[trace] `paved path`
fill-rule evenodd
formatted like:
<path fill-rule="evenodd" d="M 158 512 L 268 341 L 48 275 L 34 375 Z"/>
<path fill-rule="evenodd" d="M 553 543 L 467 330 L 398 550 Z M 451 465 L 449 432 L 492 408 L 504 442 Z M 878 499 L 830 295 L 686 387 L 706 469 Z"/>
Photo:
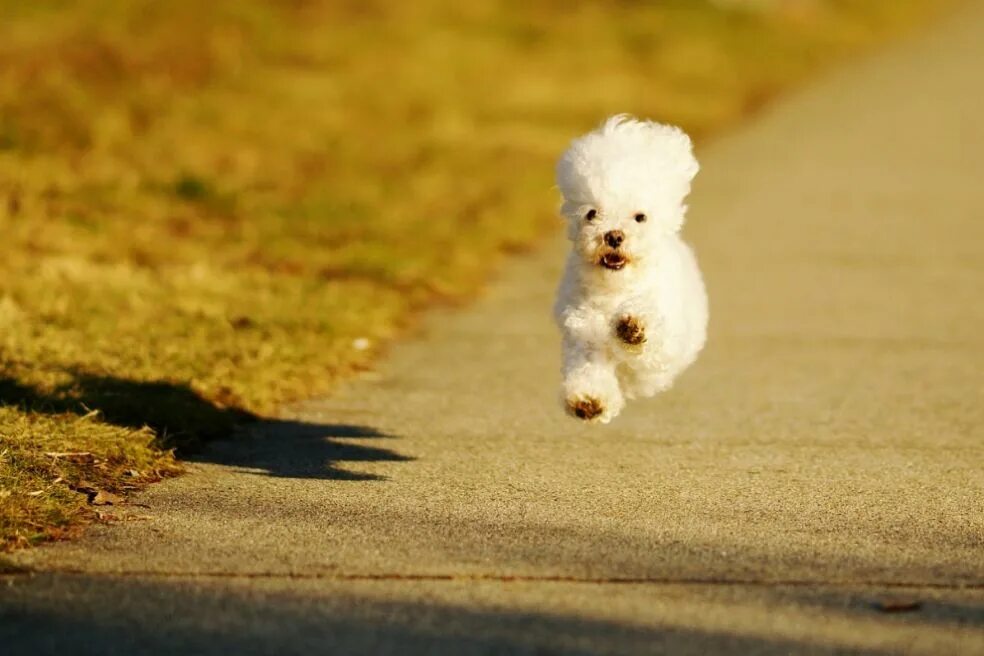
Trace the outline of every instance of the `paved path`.
<path fill-rule="evenodd" d="M 396 347 L 374 375 L 355 381 L 332 398 L 298 406 L 292 420 L 264 426 L 247 439 L 218 446 L 188 476 L 152 488 L 132 512 L 149 518 L 96 528 L 82 541 L 21 553 L 17 562 L 43 572 L 0 579 L 0 644 L 5 654 L 174 652 L 243 653 L 375 652 L 670 653 L 910 652 L 932 654 L 984 653 L 984 188 L 984 4 L 978 1 L 925 36 L 838 73 L 777 105 L 752 124 L 705 149 L 688 232 L 705 266 L 713 306 L 710 347 L 676 389 L 655 401 L 633 405 L 610 427 L 588 429 L 564 418 L 556 403 L 558 339 L 547 316 L 564 246 L 553 242 L 537 257 L 518 262 L 473 308 L 431 315 L 421 338 Z M 886 612 L 877 605 L 904 597 L 922 604 L 910 612 Z"/>

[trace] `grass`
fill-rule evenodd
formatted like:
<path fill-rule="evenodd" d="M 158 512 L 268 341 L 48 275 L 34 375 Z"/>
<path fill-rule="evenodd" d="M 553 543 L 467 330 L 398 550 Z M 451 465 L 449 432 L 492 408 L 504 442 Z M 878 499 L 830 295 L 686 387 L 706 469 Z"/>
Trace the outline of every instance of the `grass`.
<path fill-rule="evenodd" d="M 0 550 L 65 536 L 98 512 L 88 501 L 94 490 L 124 493 L 180 470 L 173 454 L 291 399 L 324 392 L 340 377 L 366 366 L 386 342 L 402 332 L 420 307 L 473 295 L 506 253 L 525 248 L 554 227 L 551 165 L 566 141 L 613 112 L 629 112 L 680 124 L 700 138 L 743 117 L 821 65 L 908 28 L 940 8 L 927 0 L 576 2 L 321 2 L 314 0 L 132 0 L 0 0 L 0 377 Z"/>

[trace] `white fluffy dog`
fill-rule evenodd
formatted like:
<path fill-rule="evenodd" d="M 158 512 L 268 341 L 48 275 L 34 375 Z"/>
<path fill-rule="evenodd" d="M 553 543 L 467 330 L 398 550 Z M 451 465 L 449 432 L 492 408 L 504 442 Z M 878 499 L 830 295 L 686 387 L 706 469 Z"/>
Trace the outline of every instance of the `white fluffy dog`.
<path fill-rule="evenodd" d="M 555 307 L 555 316 L 563 335 L 563 400 L 568 413 L 582 420 L 607 423 L 621 411 L 626 399 L 655 394 L 670 387 L 676 377 L 694 361 L 705 343 L 708 315 L 706 291 L 693 252 L 679 235 L 687 209 L 684 201 L 698 168 L 689 137 L 678 128 L 615 115 L 594 131 L 574 140 L 557 164 L 557 182 L 563 197 L 562 213 L 568 221 L 568 236 L 573 243 Z"/>

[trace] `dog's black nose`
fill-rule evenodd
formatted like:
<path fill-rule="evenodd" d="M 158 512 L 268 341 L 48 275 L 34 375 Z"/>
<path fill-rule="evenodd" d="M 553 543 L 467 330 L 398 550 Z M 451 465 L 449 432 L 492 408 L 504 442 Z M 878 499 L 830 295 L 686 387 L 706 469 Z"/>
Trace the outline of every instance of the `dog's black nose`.
<path fill-rule="evenodd" d="M 604 240 L 607 245 L 612 248 L 617 248 L 624 240 L 624 233 L 619 230 L 611 230 L 613 231 L 606 232 L 604 236 Z"/>

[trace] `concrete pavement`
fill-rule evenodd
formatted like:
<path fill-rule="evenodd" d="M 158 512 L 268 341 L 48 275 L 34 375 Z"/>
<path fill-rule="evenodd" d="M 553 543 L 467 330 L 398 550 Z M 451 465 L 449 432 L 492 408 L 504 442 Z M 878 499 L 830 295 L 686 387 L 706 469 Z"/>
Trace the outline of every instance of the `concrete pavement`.
<path fill-rule="evenodd" d="M 713 309 L 708 351 L 670 394 L 632 406 L 609 427 L 583 427 L 566 418 L 557 404 L 558 339 L 548 315 L 565 245 L 555 242 L 511 267 L 480 301 L 465 311 L 432 313 L 420 337 L 396 347 L 379 368 L 326 399 L 300 404 L 286 420 L 252 428 L 250 437 L 217 445 L 185 477 L 149 489 L 130 521 L 93 528 L 85 540 L 19 553 L 15 562 L 40 573 L 8 576 L 0 589 L 0 641 L 18 654 L 90 649 L 91 653 L 238 651 L 249 653 L 355 652 L 704 653 L 984 653 L 984 189 L 984 3 L 975 2 L 925 35 L 838 72 L 776 105 L 745 127 L 704 149 L 687 232 L 705 269 Z"/>

